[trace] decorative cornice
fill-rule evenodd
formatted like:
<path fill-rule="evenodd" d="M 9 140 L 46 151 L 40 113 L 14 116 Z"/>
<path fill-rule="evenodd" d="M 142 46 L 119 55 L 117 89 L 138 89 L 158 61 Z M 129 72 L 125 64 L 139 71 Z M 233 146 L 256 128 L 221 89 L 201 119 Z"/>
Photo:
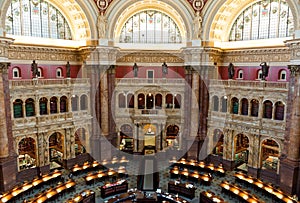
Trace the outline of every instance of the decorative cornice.
<path fill-rule="evenodd" d="M 0 57 L 7 58 L 8 58 L 8 49 L 13 42 L 15 40 L 11 38 L 4 38 L 0 37 Z"/>
<path fill-rule="evenodd" d="M 285 42 L 287 47 L 289 47 L 289 48 L 291 52 L 291 60 L 300 60 L 300 40 L 298 39 L 296 40 L 289 40 Z"/>

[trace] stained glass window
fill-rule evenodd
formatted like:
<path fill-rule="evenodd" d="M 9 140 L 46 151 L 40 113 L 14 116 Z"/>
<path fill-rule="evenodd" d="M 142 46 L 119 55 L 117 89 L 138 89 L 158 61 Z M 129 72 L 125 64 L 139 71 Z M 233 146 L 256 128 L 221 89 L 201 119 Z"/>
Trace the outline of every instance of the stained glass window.
<path fill-rule="evenodd" d="M 158 11 L 150 10 L 146 10 L 148 11 L 143 11 L 134 15 L 126 22 L 121 31 L 120 40 L 121 43 L 181 43 L 182 39 L 181 34 L 178 27 L 172 18 L 171 18 L 165 14 Z"/>
<path fill-rule="evenodd" d="M 6 30 L 7 34 L 16 35 L 37 37 L 48 38 L 60 39 L 64 39 L 71 40 L 72 38 L 70 28 L 66 20 L 59 10 L 52 5 L 45 1 L 41 0 L 12 0 L 7 12 L 6 17 Z"/>
<path fill-rule="evenodd" d="M 291 10 L 288 5 L 286 1 L 282 0 L 262 0 L 264 1 L 257 2 L 246 8 L 237 18 L 231 29 L 230 36 L 230 41 L 252 40 L 263 39 L 275 38 L 290 37 L 294 32 L 294 26 L 293 21 L 294 21 Z"/>

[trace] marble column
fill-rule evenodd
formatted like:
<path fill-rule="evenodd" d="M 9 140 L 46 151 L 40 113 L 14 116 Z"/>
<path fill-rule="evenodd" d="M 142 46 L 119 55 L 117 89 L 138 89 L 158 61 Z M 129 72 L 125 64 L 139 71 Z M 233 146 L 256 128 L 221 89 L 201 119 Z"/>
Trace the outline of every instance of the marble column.
<path fill-rule="evenodd" d="M 13 142 L 11 109 L 10 100 L 10 95 L 8 75 L 8 68 L 10 64 L 8 61 L 8 50 L 9 46 L 13 43 L 13 39 L 0 37 L 0 191 L 6 191 L 15 185 L 16 181 L 17 167 L 17 157 L 14 148 Z"/>
<path fill-rule="evenodd" d="M 191 92 L 192 84 L 192 74 L 193 70 L 191 66 L 185 66 L 185 86 L 184 105 L 184 128 L 182 136 L 183 138 L 182 146 L 182 150 L 186 151 L 187 149 L 187 141 L 186 139 L 190 136 L 191 128 L 191 115 L 192 97 L 192 90 Z"/>
<path fill-rule="evenodd" d="M 296 194 L 300 197 L 300 188 L 299 184 L 300 178 L 300 130 L 299 126 L 300 120 L 300 65 L 291 65 L 288 67 L 291 73 L 289 85 L 288 106 L 287 113 L 286 117 L 288 122 L 287 123 L 286 130 L 287 136 L 285 142 L 286 154 L 282 154 L 280 161 L 280 187 L 287 192 L 292 194 Z"/>

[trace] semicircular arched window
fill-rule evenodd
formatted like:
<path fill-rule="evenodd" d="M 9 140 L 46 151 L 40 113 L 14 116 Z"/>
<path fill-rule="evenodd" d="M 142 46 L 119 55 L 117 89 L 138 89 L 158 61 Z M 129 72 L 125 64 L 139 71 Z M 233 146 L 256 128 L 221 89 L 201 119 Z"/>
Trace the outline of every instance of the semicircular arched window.
<path fill-rule="evenodd" d="M 28 36 L 46 38 L 61 39 L 72 40 L 71 32 L 70 28 L 65 18 L 59 10 L 52 5 L 46 1 L 34 0 L 12 0 L 10 5 L 7 11 L 6 18 L 6 23 L 5 30 L 6 28 L 6 33 L 11 35 Z"/>
<path fill-rule="evenodd" d="M 291 10 L 289 7 L 287 2 L 283 0 L 264 0 L 255 3 L 246 8 L 237 18 L 234 23 L 231 29 L 229 41 L 253 40 L 274 38 L 278 38 L 291 37 L 294 32 L 294 21 Z"/>
<path fill-rule="evenodd" d="M 162 43 L 181 43 L 182 39 L 181 34 L 177 25 L 172 18 L 165 14 L 161 12 L 153 10 L 147 10 L 135 14 L 125 23 L 121 31 L 120 38 L 120 43 Z"/>

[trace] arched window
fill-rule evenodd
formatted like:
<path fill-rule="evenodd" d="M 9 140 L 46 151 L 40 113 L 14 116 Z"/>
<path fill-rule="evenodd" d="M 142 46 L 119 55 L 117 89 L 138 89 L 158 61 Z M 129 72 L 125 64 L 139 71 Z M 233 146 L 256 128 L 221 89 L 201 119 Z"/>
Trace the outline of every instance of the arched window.
<path fill-rule="evenodd" d="M 145 95 L 141 93 L 141 94 L 138 95 L 138 109 L 144 109 L 145 107 Z"/>
<path fill-rule="evenodd" d="M 227 97 L 225 96 L 224 95 L 221 99 L 221 103 L 222 107 L 221 105 L 221 111 L 223 112 L 227 112 Z"/>
<path fill-rule="evenodd" d="M 80 98 L 80 110 L 87 110 L 88 108 L 88 100 L 87 95 L 82 95 Z"/>
<path fill-rule="evenodd" d="M 241 101 L 242 104 L 241 109 L 242 107 L 241 111 L 241 114 L 244 115 L 248 115 L 248 100 L 245 98 L 244 97 Z"/>
<path fill-rule="evenodd" d="M 13 78 L 20 78 L 21 76 L 20 69 L 18 67 L 14 67 L 13 70 Z"/>
<path fill-rule="evenodd" d="M 294 21 L 291 10 L 285 0 L 264 0 L 252 4 L 248 7 L 238 16 L 233 25 L 231 29 L 229 41 L 252 40 L 263 39 L 276 38 L 291 37 L 294 32 Z"/>
<path fill-rule="evenodd" d="M 16 99 L 13 104 L 13 108 L 14 118 L 19 118 L 23 117 L 23 101 L 19 99 Z"/>
<path fill-rule="evenodd" d="M 35 115 L 35 111 L 34 100 L 30 98 L 31 99 L 27 99 L 25 103 L 26 117 L 30 117 Z"/>
<path fill-rule="evenodd" d="M 56 97 L 52 97 L 50 100 L 50 112 L 51 114 L 58 113 L 57 104 L 57 98 Z"/>
<path fill-rule="evenodd" d="M 130 18 L 127 21 L 124 25 L 121 31 L 120 38 L 120 43 L 181 43 L 182 41 L 181 34 L 178 27 L 172 18 L 163 13 L 159 11 L 153 10 L 147 10 L 135 14 Z"/>
<path fill-rule="evenodd" d="M 180 94 L 176 94 L 174 100 L 174 107 L 176 108 L 180 108 L 181 106 L 181 95 Z"/>
<path fill-rule="evenodd" d="M 120 93 L 118 96 L 119 104 L 119 108 L 125 108 L 126 106 L 126 101 L 125 94 L 124 93 Z"/>
<path fill-rule="evenodd" d="M 130 108 L 134 108 L 134 95 L 130 93 L 127 95 L 127 107 Z"/>
<path fill-rule="evenodd" d="M 213 111 L 219 111 L 219 100 L 218 96 L 213 96 Z"/>
<path fill-rule="evenodd" d="M 166 108 L 173 108 L 173 95 L 171 94 L 167 94 L 166 97 Z"/>
<path fill-rule="evenodd" d="M 62 78 L 63 77 L 62 73 L 62 69 L 61 68 L 57 68 L 56 71 L 56 77 L 58 78 Z"/>
<path fill-rule="evenodd" d="M 273 104 L 271 101 L 268 100 L 264 102 L 263 105 L 264 105 L 263 118 L 267 118 L 270 119 L 272 118 L 272 114 Z"/>
<path fill-rule="evenodd" d="M 38 37 L 46 38 L 63 39 L 71 40 L 72 38 L 70 28 L 65 18 L 62 13 L 47 1 L 29 0 L 15 0 L 10 2 L 11 3 L 7 11 L 6 16 L 6 20 L 5 25 L 6 33 L 12 35 L 16 35 Z"/>
<path fill-rule="evenodd" d="M 162 95 L 160 94 L 156 94 L 155 97 L 155 108 L 158 109 L 162 109 Z"/>
<path fill-rule="evenodd" d="M 252 99 L 251 102 L 251 116 L 258 117 L 259 108 L 259 104 L 258 100 L 254 99 Z"/>
<path fill-rule="evenodd" d="M 153 94 L 149 93 L 148 95 L 147 93 L 146 99 L 146 103 L 147 109 L 153 109 L 154 105 L 154 98 Z"/>
<path fill-rule="evenodd" d="M 78 111 L 78 103 L 79 99 L 77 95 L 72 95 L 71 103 L 72 105 L 72 111 Z"/>
<path fill-rule="evenodd" d="M 36 143 L 34 139 L 29 137 L 30 138 L 25 138 L 21 140 L 18 144 L 18 154 L 19 170 L 23 170 L 31 168 L 36 167 Z"/>
<path fill-rule="evenodd" d="M 60 99 L 60 113 L 63 113 L 68 111 L 67 106 L 67 97 L 66 96 L 62 96 Z"/>
<path fill-rule="evenodd" d="M 231 101 L 232 105 L 231 113 L 236 114 L 238 114 L 239 105 L 239 101 L 235 96 L 234 99 L 233 97 Z"/>
<path fill-rule="evenodd" d="M 38 67 L 37 77 L 43 77 L 43 71 L 41 67 Z"/>
<path fill-rule="evenodd" d="M 280 102 L 276 102 L 275 105 L 275 120 L 284 120 L 284 112 L 285 106 L 282 102 L 278 101 Z"/>
<path fill-rule="evenodd" d="M 241 70 L 238 70 L 237 80 L 238 79 L 243 79 L 244 74 L 242 73 L 244 73 L 243 70 L 239 69 Z"/>
<path fill-rule="evenodd" d="M 44 97 L 40 99 L 39 102 L 40 111 L 40 115 L 46 115 L 48 113 L 47 109 L 47 105 L 48 101 L 47 98 Z"/>
<path fill-rule="evenodd" d="M 261 147 L 261 168 L 277 172 L 278 170 L 280 153 L 279 149 L 279 145 L 275 141 L 270 139 L 267 139 L 263 141 Z"/>
<path fill-rule="evenodd" d="M 257 71 L 257 78 L 258 80 L 262 80 L 262 70 L 261 69 Z"/>
<path fill-rule="evenodd" d="M 287 78 L 287 74 L 286 70 L 281 70 L 279 73 L 279 80 L 284 81 L 288 80 L 287 79 L 286 76 Z"/>

